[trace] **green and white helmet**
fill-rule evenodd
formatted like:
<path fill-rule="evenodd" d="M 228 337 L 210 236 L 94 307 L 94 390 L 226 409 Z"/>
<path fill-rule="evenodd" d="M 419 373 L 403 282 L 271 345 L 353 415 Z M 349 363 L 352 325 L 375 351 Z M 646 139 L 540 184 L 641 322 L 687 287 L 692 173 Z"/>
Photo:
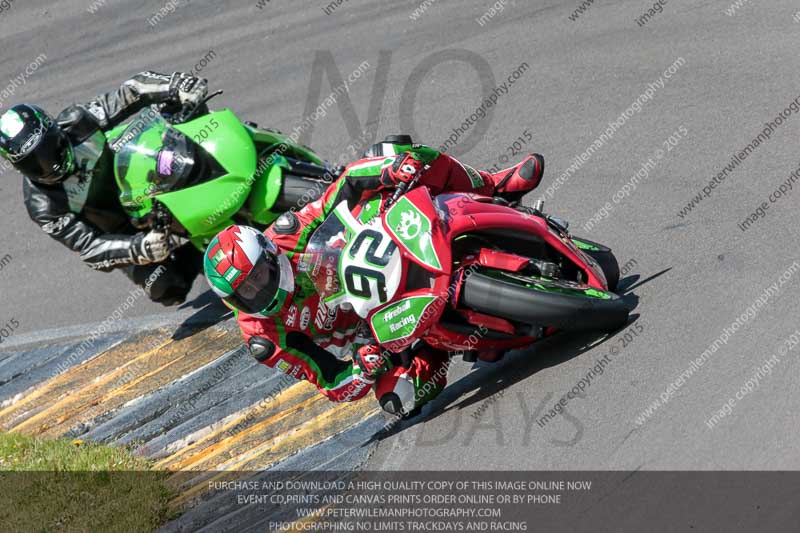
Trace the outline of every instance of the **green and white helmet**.
<path fill-rule="evenodd" d="M 207 248 L 204 258 L 204 268 L 207 280 L 212 289 L 229 306 L 248 315 L 267 317 L 281 311 L 288 297 L 294 290 L 294 275 L 290 261 L 269 238 L 255 228 L 244 226 L 230 226 L 216 236 Z"/>

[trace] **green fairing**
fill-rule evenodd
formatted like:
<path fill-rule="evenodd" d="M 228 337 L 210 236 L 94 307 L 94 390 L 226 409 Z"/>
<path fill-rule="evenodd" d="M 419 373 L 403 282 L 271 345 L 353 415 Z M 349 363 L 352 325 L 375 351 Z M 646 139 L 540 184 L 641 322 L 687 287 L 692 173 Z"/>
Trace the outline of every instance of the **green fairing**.
<path fill-rule="evenodd" d="M 597 251 L 601 249 L 598 247 L 580 240 L 573 237 L 572 242 L 580 249 L 584 250 Z"/>
<path fill-rule="evenodd" d="M 271 223 L 280 215 L 269 210 L 275 203 L 279 195 L 283 181 L 283 170 L 291 167 L 285 157 L 277 155 L 272 156 L 273 164 L 266 169 L 256 180 L 248 203 L 248 207 L 255 221 L 259 223 L 267 225 Z"/>
<path fill-rule="evenodd" d="M 359 221 L 365 224 L 380 213 L 380 211 L 382 200 L 381 196 L 375 196 L 367 201 L 363 206 L 361 212 L 359 216 Z"/>
<path fill-rule="evenodd" d="M 429 305 L 437 299 L 433 296 L 411 296 L 397 301 L 375 312 L 371 318 L 371 324 L 377 340 L 381 344 L 402 339 L 412 335 Z"/>
<path fill-rule="evenodd" d="M 229 110 L 213 112 L 182 124 L 170 125 L 151 107 L 132 118 L 127 124 L 118 126 L 105 134 L 115 152 L 115 172 L 122 205 L 134 221 L 145 219 L 152 209 L 154 198 L 164 205 L 187 232 L 192 243 L 202 250 L 217 233 L 232 223 L 234 215 L 244 218 L 254 225 L 268 226 L 279 214 L 270 211 L 280 193 L 283 182 L 282 167 L 289 168 L 288 157 L 320 165 L 325 164 L 311 150 L 293 142 L 291 138 L 277 132 L 263 130 L 244 124 Z M 212 159 L 218 167 L 216 175 L 193 186 L 181 187 L 177 170 L 161 175 L 156 167 L 162 151 L 167 152 L 165 142 L 177 139 L 179 149 L 183 143 L 203 147 L 205 160 Z M 182 152 L 172 145 L 176 162 Z"/>
<path fill-rule="evenodd" d="M 321 165 L 325 163 L 313 152 L 305 147 L 294 143 L 290 137 L 278 132 L 261 130 L 245 125 L 254 142 L 258 145 L 268 147 L 262 152 L 255 172 L 260 172 L 255 181 L 247 206 L 255 222 L 265 225 L 271 224 L 281 213 L 270 211 L 280 194 L 284 169 L 288 170 L 292 167 L 286 158 L 291 157 Z"/>
<path fill-rule="evenodd" d="M 158 199 L 162 202 L 193 237 L 212 236 L 226 227 L 230 218 L 241 209 L 250 192 L 256 168 L 256 152 L 250 136 L 232 112 L 228 110 L 223 110 L 174 127 L 192 139 L 200 140 L 199 144 L 222 165 L 228 174 L 208 182 L 184 189 L 160 195 Z M 213 120 L 220 125 L 203 141 L 199 132 L 214 124 Z"/>
<path fill-rule="evenodd" d="M 142 218 L 148 213 L 152 207 L 149 191 L 151 184 L 151 178 L 156 170 L 156 160 L 145 156 L 129 158 L 126 172 L 124 176 L 119 175 L 120 156 L 117 154 L 115 170 L 117 174 L 117 181 L 120 191 L 120 202 L 133 218 Z M 156 154 L 163 144 L 161 138 L 166 129 L 157 126 L 142 132 L 136 139 L 129 141 L 141 147 L 150 149 Z"/>
<path fill-rule="evenodd" d="M 430 147 L 421 145 L 416 145 L 412 147 L 395 147 L 396 151 L 405 150 L 410 150 L 416 158 L 424 163 L 429 164 L 436 160 L 441 154 L 440 152 Z"/>
<path fill-rule="evenodd" d="M 437 253 L 433 245 L 431 232 L 432 228 L 432 221 L 410 201 L 405 197 L 401 197 L 388 211 L 385 219 L 389 228 L 408 250 L 412 254 L 423 263 L 437 269 L 442 267 Z"/>

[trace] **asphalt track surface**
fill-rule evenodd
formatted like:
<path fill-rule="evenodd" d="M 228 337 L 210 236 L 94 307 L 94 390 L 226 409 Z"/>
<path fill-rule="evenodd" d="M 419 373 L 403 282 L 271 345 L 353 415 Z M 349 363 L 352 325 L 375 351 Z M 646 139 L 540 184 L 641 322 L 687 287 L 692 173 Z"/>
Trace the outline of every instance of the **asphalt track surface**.
<path fill-rule="evenodd" d="M 490 3 L 431 1 L 417 21 L 409 17 L 420 2 L 347 0 L 327 16 L 324 2 L 239 2 L 184 1 L 153 28 L 146 22 L 162 2 L 108 0 L 94 15 L 87 13 L 88 0 L 14 2 L 0 17 L 3 79 L 21 74 L 40 53 L 48 58 L 2 105 L 29 100 L 54 110 L 109 89 L 139 70 L 189 70 L 211 50 L 217 55 L 201 73 L 226 93 L 213 104 L 232 108 L 241 116 L 288 132 L 303 121 L 315 54 L 330 54 L 344 78 L 366 60 L 371 66 L 348 94 L 363 129 L 377 72 L 388 73 L 388 88 L 376 128 L 380 136 L 400 129 L 400 99 L 415 68 L 434 57 L 463 59 L 438 63 L 420 83 L 413 111 L 416 140 L 438 146 L 481 104 L 481 78 L 473 65 L 488 63 L 495 82 L 483 75 L 490 90 L 526 62 L 529 67 L 473 130 L 485 130 L 461 159 L 481 168 L 497 164 L 510 145 L 528 129 L 533 139 L 523 150 L 544 153 L 548 164 L 541 192 L 681 57 L 681 65 L 547 201 L 546 209 L 572 222 L 573 232 L 611 245 L 623 265 L 633 260 L 624 284 L 628 299 L 636 305 L 628 342 L 621 331 L 610 339 L 555 337 L 496 366 L 472 371 L 458 361 L 450 372 L 451 388 L 419 419 L 381 442 L 367 467 L 401 469 L 738 469 L 797 469 L 800 465 L 797 351 L 781 349 L 799 327 L 800 272 L 795 272 L 690 376 L 640 425 L 635 420 L 799 258 L 797 219 L 800 182 L 745 233 L 736 227 L 798 168 L 800 117 L 793 114 L 683 219 L 677 214 L 741 150 L 800 94 L 796 2 L 744 3 L 734 16 L 726 15 L 730 0 L 668 4 L 642 28 L 634 21 L 653 4 L 639 1 L 596 1 L 575 22 L 569 19 L 579 1 L 511 1 L 482 27 L 476 20 L 489 10 Z M 2 324 L 14 319 L 19 325 L 7 342 L 31 338 L 43 330 L 101 322 L 119 306 L 131 288 L 120 274 L 93 273 L 30 222 L 23 207 L 19 176 L 10 171 L 2 173 L 0 255 L 13 257 L 1 270 Z M 314 124 L 310 145 L 333 161 L 345 161 L 357 134 L 341 100 Z M 705 423 L 775 354 L 779 360 L 712 430 Z M 537 422 L 608 353 L 611 362 L 543 428 Z M 611 199 L 659 148 L 667 153 L 619 204 Z M 125 318 L 150 317 L 166 310 L 140 300 Z M 580 229 L 608 201 L 614 209 L 589 232 Z M 681 137 L 670 151 L 664 143 L 676 131 Z M 326 76 L 319 101 L 332 90 Z M 192 296 L 201 296 L 206 288 L 198 281 Z M 177 312 L 188 315 L 207 299 Z"/>

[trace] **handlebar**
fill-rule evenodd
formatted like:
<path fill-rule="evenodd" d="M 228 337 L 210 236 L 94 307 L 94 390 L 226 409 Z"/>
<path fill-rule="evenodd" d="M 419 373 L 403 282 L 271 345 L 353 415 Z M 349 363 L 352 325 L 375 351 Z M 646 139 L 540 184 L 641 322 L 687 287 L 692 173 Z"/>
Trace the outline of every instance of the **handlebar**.
<path fill-rule="evenodd" d="M 177 241 L 179 237 L 173 238 L 172 224 L 173 218 L 170 212 L 159 202 L 155 201 L 152 211 L 153 215 L 150 227 L 154 230 L 164 233 L 168 243 L 173 243 L 173 241 Z M 173 244 L 170 255 L 171 259 L 175 261 L 176 257 L 174 250 L 178 248 L 178 245 Z"/>
<path fill-rule="evenodd" d="M 196 104 L 184 103 L 179 111 L 173 115 L 172 120 L 173 123 L 183 123 L 191 120 L 196 113 L 210 100 L 215 97 L 224 93 L 221 89 L 209 95 L 204 99 Z"/>

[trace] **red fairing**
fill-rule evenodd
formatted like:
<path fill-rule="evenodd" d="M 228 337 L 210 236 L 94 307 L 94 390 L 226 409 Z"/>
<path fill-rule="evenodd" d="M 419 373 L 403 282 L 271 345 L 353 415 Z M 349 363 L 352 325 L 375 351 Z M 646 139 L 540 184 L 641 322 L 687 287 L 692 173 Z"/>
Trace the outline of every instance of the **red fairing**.
<path fill-rule="evenodd" d="M 509 350 L 528 346 L 538 339 L 534 337 L 515 337 L 510 339 L 500 340 L 488 337 L 477 328 L 472 335 L 455 332 L 437 323 L 427 333 L 423 338 L 426 343 L 438 349 L 455 351 L 464 350 L 484 351 Z"/>
<path fill-rule="evenodd" d="M 408 347 L 414 338 L 422 337 L 429 345 L 442 350 L 474 350 L 480 352 L 511 350 L 529 345 L 539 339 L 531 336 L 518 337 L 512 323 L 504 319 L 456 307 L 465 272 L 474 264 L 515 272 L 520 271 L 529 264 L 529 258 L 484 248 L 477 256 L 459 258 L 461 271 L 451 277 L 452 257 L 451 243 L 457 236 L 479 229 L 517 230 L 540 237 L 585 272 L 590 286 L 606 290 L 605 283 L 584 260 L 581 253 L 573 247 L 565 244 L 561 237 L 540 218 L 494 203 L 487 197 L 469 194 L 443 194 L 432 200 L 428 188 L 420 187 L 405 195 L 432 223 L 432 241 L 444 268 L 438 270 L 421 263 L 402 244 L 402 240 L 395 238 L 402 251 L 404 262 L 412 261 L 434 274 L 434 287 L 396 294 L 392 301 L 414 295 L 431 295 L 439 297 L 428 309 L 409 337 L 383 345 L 390 350 L 398 353 Z M 462 315 L 462 320 L 476 329 L 462 333 L 440 323 L 443 313 L 448 306 Z M 490 330 L 511 336 L 502 340 L 486 334 Z M 395 235 L 384 217 L 384 226 L 390 234 Z M 383 306 L 372 313 L 380 312 Z"/>
<path fill-rule="evenodd" d="M 452 242 L 457 236 L 478 229 L 518 230 L 538 236 L 543 239 L 558 252 L 580 267 L 587 276 L 587 285 L 602 290 L 609 290 L 604 281 L 573 247 L 567 246 L 557 234 L 539 217 L 527 215 L 514 209 L 492 203 L 489 198 L 473 195 L 439 195 L 436 202 L 447 212 L 446 218 L 448 225 L 445 242 Z"/>
<path fill-rule="evenodd" d="M 452 253 L 449 238 L 443 233 L 439 216 L 427 187 L 418 187 L 404 196 L 431 221 L 432 242 L 442 267 L 441 269 L 436 269 L 419 261 L 406 247 L 401 240 L 387 222 L 386 217 L 382 218 L 384 227 L 402 251 L 404 258 L 412 261 L 428 271 L 441 274 L 450 274 L 452 263 Z"/>
<path fill-rule="evenodd" d="M 476 326 L 484 326 L 490 329 L 512 335 L 516 333 L 515 329 L 512 323 L 502 318 L 489 315 L 470 310 L 463 310 L 462 313 L 470 324 Z"/>
<path fill-rule="evenodd" d="M 529 259 L 521 256 L 490 249 L 482 248 L 480 252 L 479 261 L 480 265 L 504 270 L 514 272 L 518 272 L 530 263 Z"/>

